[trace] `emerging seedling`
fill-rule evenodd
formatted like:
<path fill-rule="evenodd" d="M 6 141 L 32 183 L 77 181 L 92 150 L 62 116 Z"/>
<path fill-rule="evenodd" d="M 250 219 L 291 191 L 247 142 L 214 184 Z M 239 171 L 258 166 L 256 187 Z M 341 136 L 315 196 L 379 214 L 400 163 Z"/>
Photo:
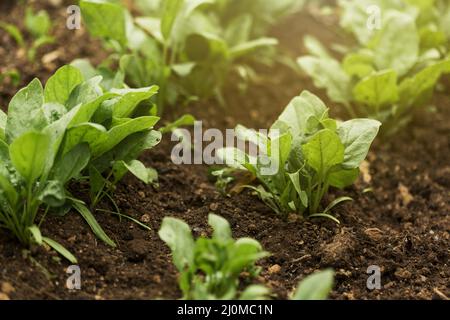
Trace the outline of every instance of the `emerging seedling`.
<path fill-rule="evenodd" d="M 441 75 L 450 72 L 450 30 L 448 21 L 450 21 L 450 4 L 445 1 L 379 1 L 343 0 L 339 2 L 342 10 L 341 25 L 357 39 L 357 45 L 353 48 L 339 47 L 345 57 L 340 61 L 336 60 L 328 50 L 317 40 L 309 35 L 305 39 L 305 45 L 311 54 L 298 59 L 299 66 L 313 79 L 316 86 L 325 89 L 330 99 L 345 106 L 352 117 L 361 116 L 376 119 L 383 123 L 383 135 L 391 135 L 411 120 L 414 109 L 425 106 L 429 101 Z M 368 19 L 366 9 L 374 4 L 381 10 L 382 16 L 373 18 L 379 19 L 379 28 L 367 28 Z"/>
<path fill-rule="evenodd" d="M 319 98 L 305 90 L 301 95 L 293 99 L 270 129 L 268 137 L 238 125 L 236 129 L 238 137 L 259 147 L 260 155 L 246 154 L 243 150 L 232 148 L 221 149 L 220 154 L 226 163 L 237 170 L 246 170 L 252 173 L 258 180 L 260 184 L 256 187 L 250 186 L 266 204 L 276 212 L 286 216 L 290 213 L 294 212 L 310 218 L 319 217 L 327 217 L 339 222 L 330 214 L 330 210 L 340 202 L 351 200 L 347 197 L 340 197 L 328 205 L 325 209 L 321 209 L 321 201 L 331 186 L 342 189 L 353 184 L 359 175 L 359 166 L 366 156 L 370 146 L 377 134 L 381 123 L 375 120 L 365 119 L 355 119 L 344 122 L 339 122 L 329 117 L 327 107 Z"/>
<path fill-rule="evenodd" d="M 210 213 L 208 221 L 213 230 L 212 238 L 201 237 L 194 241 L 189 225 L 178 219 L 165 217 L 158 235 L 172 249 L 173 262 L 180 273 L 179 284 L 184 299 L 202 300 L 213 299 L 225 300 L 238 298 L 248 300 L 266 298 L 269 292 L 268 288 L 258 285 L 250 285 L 241 292 L 240 287 L 240 274 L 246 270 L 253 277 L 259 274 L 261 268 L 255 267 L 255 262 L 268 255 L 257 241 L 249 238 L 243 238 L 236 240 L 232 238 L 230 226 L 226 220 L 219 216 Z"/>

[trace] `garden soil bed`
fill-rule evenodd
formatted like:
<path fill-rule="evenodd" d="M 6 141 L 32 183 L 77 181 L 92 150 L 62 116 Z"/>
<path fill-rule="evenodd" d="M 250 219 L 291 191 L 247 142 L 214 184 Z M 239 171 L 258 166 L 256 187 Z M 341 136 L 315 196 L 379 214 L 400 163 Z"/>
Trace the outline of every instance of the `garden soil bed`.
<path fill-rule="evenodd" d="M 97 240 L 79 215 L 72 213 L 63 218 L 48 218 L 42 232 L 60 242 L 78 257 L 82 273 L 82 290 L 70 291 L 65 288 L 67 263 L 54 253 L 43 248 L 34 248 L 28 253 L 4 232 L 0 231 L 0 298 L 23 299 L 133 299 L 180 298 L 181 294 L 177 288 L 177 273 L 171 262 L 170 252 L 156 234 L 165 215 L 182 218 L 192 227 L 196 236 L 210 234 L 206 216 L 213 211 L 229 220 L 235 237 L 255 237 L 272 256 L 261 261 L 262 273 L 255 281 L 271 287 L 274 298 L 285 299 L 301 279 L 316 270 L 331 267 L 336 270 L 336 280 L 331 299 L 440 299 L 450 296 L 449 250 L 450 246 L 450 83 L 447 78 L 445 93 L 436 94 L 435 111 L 422 111 L 411 126 L 388 143 L 377 141 L 370 153 L 360 181 L 354 186 L 344 191 L 332 191 L 325 202 L 344 194 L 349 195 L 355 200 L 333 210 L 341 225 L 328 221 L 286 221 L 277 216 L 248 191 L 230 197 L 222 196 L 208 178 L 208 166 L 174 165 L 170 159 L 172 144 L 169 136 L 156 148 L 143 156 L 142 160 L 160 173 L 160 187 L 156 189 L 128 176 L 119 186 L 114 198 L 122 211 L 152 227 L 150 232 L 127 220 L 120 221 L 116 216 L 98 212 L 96 217 L 106 231 L 118 244 L 117 248 L 110 248 Z M 263 80 L 243 94 L 231 87 L 226 90 L 227 107 L 220 107 L 213 100 L 185 109 L 204 121 L 204 127 L 232 128 L 239 123 L 255 128 L 267 128 L 291 99 L 305 89 L 315 92 L 327 101 L 323 92 L 314 89 L 310 81 L 286 67 L 277 64 L 274 68 L 260 67 Z M 273 31 L 282 41 L 281 47 L 294 58 L 302 53 L 301 38 L 305 33 L 311 33 L 328 42 L 336 38 L 332 25 L 336 21 L 319 21 L 308 14 L 298 14 Z M 99 48 L 81 32 L 73 50 L 54 62 L 57 66 L 74 58 L 87 56 L 98 59 Z M 382 289 L 370 291 L 366 288 L 367 268 L 372 265 L 380 266 L 382 273 Z M 14 49 L 4 45 L 5 35 L 0 32 L 0 59 L 2 67 L 14 59 Z M 25 82 L 36 76 L 47 79 L 51 72 L 46 69 L 22 68 Z M 0 105 L 6 105 L 14 90 L 3 85 L 0 90 Z M 51 9 L 51 15 L 63 21 L 64 9 Z M 14 20 L 15 8 L 12 14 L 1 10 L 0 19 Z M 86 186 L 71 186 L 80 197 L 87 192 Z M 339 108 L 332 107 L 331 113 L 339 116 Z M 64 43 L 64 31 L 57 43 Z M 109 203 L 101 203 L 105 209 L 111 209 Z M 53 50 L 66 50 L 66 45 Z"/>

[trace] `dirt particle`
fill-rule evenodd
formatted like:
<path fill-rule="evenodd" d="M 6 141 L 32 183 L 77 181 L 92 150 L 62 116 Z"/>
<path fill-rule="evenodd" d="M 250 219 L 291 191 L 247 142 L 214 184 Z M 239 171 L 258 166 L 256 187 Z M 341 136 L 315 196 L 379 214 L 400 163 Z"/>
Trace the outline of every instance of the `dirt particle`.
<path fill-rule="evenodd" d="M 281 270 L 281 266 L 277 264 L 274 265 L 273 264 L 270 268 L 269 266 L 268 272 L 269 270 L 269 274 L 275 274 L 280 272 Z"/>
<path fill-rule="evenodd" d="M 150 215 L 146 214 L 145 214 L 141 216 L 140 221 L 144 223 L 148 223 L 152 220 L 151 219 Z"/>
<path fill-rule="evenodd" d="M 10 298 L 7 294 L 3 293 L 0 293 L 0 301 L 10 300 Z"/>
<path fill-rule="evenodd" d="M 6 294 L 9 294 L 15 291 L 15 288 L 8 282 L 3 282 L 1 285 L 1 291 Z"/>
<path fill-rule="evenodd" d="M 128 242 L 128 247 L 130 251 L 128 254 L 128 260 L 132 262 L 142 262 L 145 258 L 149 252 L 150 245 L 147 241 L 140 239 L 135 239 Z"/>
<path fill-rule="evenodd" d="M 401 198 L 401 200 L 404 206 L 408 206 L 414 199 L 409 190 L 406 186 L 401 183 L 400 183 L 398 187 L 398 190 L 400 194 Z"/>
<path fill-rule="evenodd" d="M 397 278 L 402 279 L 407 279 L 411 278 L 412 275 L 411 272 L 406 269 L 402 268 L 398 268 L 394 273 Z"/>
<path fill-rule="evenodd" d="M 217 203 L 212 203 L 211 205 L 210 203 L 209 209 L 214 212 L 216 212 L 218 209 L 219 208 L 219 204 Z"/>

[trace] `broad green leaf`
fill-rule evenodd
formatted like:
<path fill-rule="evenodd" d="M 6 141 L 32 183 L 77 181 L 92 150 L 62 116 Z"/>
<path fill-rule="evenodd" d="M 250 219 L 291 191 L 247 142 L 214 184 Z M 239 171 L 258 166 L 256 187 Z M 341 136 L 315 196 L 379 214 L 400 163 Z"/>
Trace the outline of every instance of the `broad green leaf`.
<path fill-rule="evenodd" d="M 334 172 L 332 172 L 329 176 L 328 181 L 331 186 L 341 189 L 343 189 L 353 184 L 357 179 L 360 173 L 359 168 L 353 168 L 355 169 L 341 170 Z"/>
<path fill-rule="evenodd" d="M 323 300 L 327 298 L 332 289 L 334 280 L 334 271 L 330 269 L 313 274 L 307 277 L 302 281 L 300 283 L 292 299 L 295 300 Z"/>
<path fill-rule="evenodd" d="M 122 46 L 126 46 L 127 42 L 126 17 L 126 9 L 119 4 L 109 2 L 102 0 L 81 0 L 80 5 L 83 19 L 90 33 L 94 36 L 118 41 Z"/>
<path fill-rule="evenodd" d="M 324 129 L 315 134 L 309 141 L 308 143 L 304 144 L 302 148 L 308 165 L 310 166 L 323 177 L 329 169 L 336 165 L 343 163 L 344 159 L 344 147 L 338 135 L 330 130 Z"/>
<path fill-rule="evenodd" d="M 10 157 L 14 166 L 24 179 L 30 184 L 35 182 L 44 172 L 48 159 L 48 155 L 50 147 L 50 140 L 49 136 L 41 133 L 34 132 L 25 133 L 25 134 L 14 140 L 10 146 Z"/>
<path fill-rule="evenodd" d="M 399 97 L 397 82 L 397 73 L 393 70 L 387 70 L 374 73 L 361 80 L 353 89 L 353 96 L 355 101 L 369 107 L 376 112 L 386 107 L 391 107 L 398 101 Z"/>
<path fill-rule="evenodd" d="M 60 244 L 57 242 L 51 239 L 46 237 L 42 237 L 43 242 L 44 242 L 65 258 L 70 262 L 73 264 L 77 264 L 78 263 L 76 257 L 66 249 Z"/>
<path fill-rule="evenodd" d="M 53 179 L 60 181 L 63 185 L 73 178 L 77 177 L 78 174 L 86 167 L 89 162 L 90 158 L 90 152 L 89 148 L 87 144 L 82 143 L 77 145 L 67 153 L 63 155 L 61 159 L 55 163 L 53 170 Z"/>
<path fill-rule="evenodd" d="M 338 61 L 330 58 L 321 58 L 310 56 L 306 56 L 298 59 L 298 63 L 303 70 L 313 79 L 316 87 L 326 89 L 328 95 L 333 101 L 345 104 L 349 102 L 351 97 L 350 82 L 351 78 L 342 68 Z"/>
<path fill-rule="evenodd" d="M 38 199 L 47 205 L 54 208 L 63 206 L 65 202 L 66 198 L 65 191 L 64 187 L 61 181 L 53 180 L 49 180 L 46 184 L 42 191 L 38 195 Z"/>
<path fill-rule="evenodd" d="M 224 242 L 232 240 L 231 228 L 227 220 L 217 215 L 213 214 L 209 214 L 208 217 L 208 223 L 213 229 L 213 238 L 217 239 Z"/>
<path fill-rule="evenodd" d="M 66 136 L 64 141 L 63 150 L 62 154 L 65 154 L 71 150 L 76 146 L 84 142 L 90 145 L 92 151 L 94 147 L 100 144 L 105 143 L 108 139 L 108 135 L 106 129 L 102 126 L 97 124 L 91 123 L 82 123 L 71 128 L 67 131 Z"/>
<path fill-rule="evenodd" d="M 435 86 L 442 74 L 450 73 L 450 60 L 445 60 L 429 66 L 425 68 L 413 76 L 407 78 L 400 83 L 399 92 L 400 90 L 400 103 L 402 108 L 413 107 L 418 107 L 423 105 L 428 101 L 432 94 Z"/>
<path fill-rule="evenodd" d="M 90 79 L 80 84 L 73 89 L 66 104 L 67 108 L 70 110 L 76 106 L 86 104 L 91 102 L 103 95 L 103 91 L 100 85 L 102 78 L 101 76 L 97 76 Z"/>
<path fill-rule="evenodd" d="M 264 251 L 263 250 L 261 244 L 257 241 L 253 239 L 249 238 L 241 238 L 236 241 L 232 247 L 229 254 L 233 259 L 228 260 L 224 269 L 232 274 L 239 275 L 245 268 L 250 266 L 260 259 L 266 257 L 270 254 Z"/>
<path fill-rule="evenodd" d="M 161 228 L 158 233 L 160 237 L 170 248 L 172 252 L 174 264 L 180 272 L 184 271 L 194 263 L 194 253 L 195 243 L 189 226 L 184 222 L 178 219 L 168 217 L 164 217 Z"/>
<path fill-rule="evenodd" d="M 419 37 L 414 19 L 408 14 L 397 11 L 391 11 L 385 16 L 386 21 L 384 26 L 374 44 L 374 60 L 378 70 L 394 69 L 400 77 L 405 75 L 414 65 L 417 61 L 419 56 Z"/>
<path fill-rule="evenodd" d="M 85 220 L 87 222 L 91 229 L 98 238 L 104 242 L 112 247 L 116 247 L 116 245 L 114 241 L 107 235 L 101 227 L 96 220 L 94 216 L 91 212 L 85 205 L 80 203 L 74 200 L 73 205 L 74 209 L 76 209 Z"/>
<path fill-rule="evenodd" d="M 116 94 L 110 93 L 106 93 L 92 101 L 81 105 L 71 121 L 68 127 L 70 128 L 83 123 L 89 122 L 96 112 L 104 102 L 116 96 Z"/>
<path fill-rule="evenodd" d="M 159 121 L 158 117 L 149 116 L 145 117 L 142 117 L 130 120 L 120 125 L 114 127 L 107 132 L 107 137 L 106 141 L 94 141 L 92 147 L 92 153 L 95 158 L 106 152 L 110 150 L 118 144 L 124 139 L 128 136 L 134 133 L 138 132 L 152 129 L 155 124 Z"/>
<path fill-rule="evenodd" d="M 12 99 L 8 108 L 8 116 L 6 126 L 6 136 L 9 143 L 11 143 L 16 138 L 29 131 L 41 131 L 47 124 L 46 118 L 42 107 L 44 103 L 44 97 L 42 85 L 38 79 L 34 79 L 28 86 L 20 90 Z"/>
<path fill-rule="evenodd" d="M 345 154 L 343 164 L 343 168 L 350 169 L 358 168 L 361 163 L 366 157 L 369 150 L 370 146 L 378 133 L 381 124 L 379 121 L 368 119 L 354 119 L 345 122 L 339 125 L 338 132 L 340 139 L 345 147 Z"/>
<path fill-rule="evenodd" d="M 292 100 L 279 117 L 278 120 L 284 122 L 291 128 L 293 137 L 295 138 L 303 135 L 307 132 L 309 119 L 313 117 L 319 120 L 328 116 L 327 108 L 323 102 L 319 98 L 308 91 L 305 90 L 297 97 Z"/>
<path fill-rule="evenodd" d="M 46 84 L 44 93 L 46 102 L 56 102 L 65 105 L 71 93 L 75 87 L 82 83 L 84 79 L 80 71 L 75 67 L 68 65 L 66 65 L 56 71 L 56 73 L 51 77 L 49 79 Z"/>
<path fill-rule="evenodd" d="M 136 89 L 128 89 L 112 90 L 113 93 L 122 94 L 122 95 L 118 100 L 113 107 L 113 117 L 122 118 L 126 118 L 131 116 L 138 105 L 141 102 L 149 99 L 157 93 L 159 88 L 156 86 L 152 86 L 152 87 Z"/>
<path fill-rule="evenodd" d="M 293 186 L 299 197 L 301 204 L 306 208 L 308 207 L 309 201 L 306 191 L 302 189 L 300 182 L 300 170 L 294 173 L 288 174 Z M 297 210 L 300 208 L 296 208 Z"/>
<path fill-rule="evenodd" d="M 374 72 L 373 59 L 374 61 L 373 53 L 369 50 L 361 50 L 361 52 L 354 53 L 350 53 L 346 56 L 342 62 L 342 66 L 346 73 L 351 76 L 355 76 L 360 78 L 364 78 Z"/>

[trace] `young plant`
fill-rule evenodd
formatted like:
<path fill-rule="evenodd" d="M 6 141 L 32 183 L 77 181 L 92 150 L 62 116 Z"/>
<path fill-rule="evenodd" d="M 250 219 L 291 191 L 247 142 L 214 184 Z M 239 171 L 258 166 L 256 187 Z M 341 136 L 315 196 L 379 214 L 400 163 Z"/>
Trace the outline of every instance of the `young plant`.
<path fill-rule="evenodd" d="M 160 118 L 150 115 L 153 105 L 144 103 L 157 92 L 157 87 L 134 89 L 123 88 L 105 92 L 100 88 L 101 76 L 85 80 L 77 68 L 70 66 L 63 66 L 48 81 L 44 89 L 37 78 L 13 97 L 8 109 L 8 115 L 0 113 L 0 135 L 2 150 L 2 168 L 0 172 L 2 204 L 2 225 L 14 232 L 19 239 L 26 244 L 42 241 L 35 225 L 35 219 L 41 205 L 45 205 L 44 217 L 47 212 L 62 215 L 66 214 L 71 207 L 75 208 L 85 219 L 98 237 L 111 246 L 115 245 L 98 224 L 90 211 L 82 201 L 73 198 L 64 187 L 72 180 L 84 179 L 87 174 L 93 196 L 92 209 L 105 194 L 111 191 L 116 183 L 129 171 L 145 183 L 156 183 L 157 175 L 153 169 L 147 168 L 136 158 L 144 151 L 158 144 L 161 138 L 161 132 L 151 130 Z"/>
<path fill-rule="evenodd" d="M 119 60 L 119 70 L 116 74 L 106 67 L 110 61 L 105 62 L 97 72 L 108 73 L 111 78 L 124 80 L 129 85 L 135 88 L 155 83 L 161 88 L 157 103 L 161 113 L 164 105 L 174 105 L 182 95 L 188 101 L 199 98 L 205 98 L 215 95 L 221 99 L 221 89 L 230 72 L 239 70 L 239 74 L 245 73 L 248 58 L 261 51 L 277 44 L 276 39 L 264 37 L 260 32 L 254 32 L 254 15 L 257 11 L 239 13 L 238 18 L 231 21 L 228 16 L 231 7 L 249 10 L 235 1 L 185 0 L 154 1 L 145 3 L 145 16 L 133 18 L 129 12 L 119 4 L 104 1 L 82 0 L 80 4 L 84 20 L 91 34 L 101 38 L 115 51 L 110 60 Z M 269 5 L 265 0 L 267 10 L 276 10 L 286 12 L 299 0 L 287 0 L 278 5 Z M 78 64 L 88 65 L 87 63 L 78 61 Z M 265 17 L 270 15 L 266 12 Z"/>
<path fill-rule="evenodd" d="M 295 292 L 292 297 L 292 300 L 326 300 L 329 294 L 332 289 L 334 280 L 334 271 L 331 269 L 327 269 L 308 276 L 300 282 Z"/>
<path fill-rule="evenodd" d="M 362 1 L 344 0 L 340 2 L 342 12 L 341 25 L 355 36 L 358 44 L 353 48 L 340 47 L 345 57 L 340 61 L 336 60 L 319 41 L 309 36 L 305 38 L 305 44 L 311 55 L 299 58 L 298 63 L 303 70 L 314 79 L 315 86 L 326 89 L 330 99 L 345 106 L 352 117 L 361 116 L 377 119 L 383 123 L 383 134 L 388 135 L 392 134 L 411 120 L 414 109 L 426 105 L 430 99 L 438 81 L 442 74 L 450 73 L 450 60 L 448 53 L 450 38 L 446 26 L 448 22 L 440 19 L 441 10 L 446 10 L 446 16 L 450 18 L 450 6 L 438 1 L 408 1 L 404 0 L 392 1 Z M 373 8 L 375 4 L 381 11 L 374 12 L 374 16 L 368 16 L 366 8 Z M 374 28 L 368 28 L 367 23 L 372 23 Z"/>
<path fill-rule="evenodd" d="M 18 45 L 26 50 L 27 57 L 29 61 L 35 61 L 37 49 L 45 45 L 54 43 L 54 38 L 50 34 L 52 24 L 49 16 L 46 11 L 42 10 L 36 13 L 31 8 L 27 8 L 26 10 L 24 22 L 26 31 L 30 34 L 33 39 L 30 46 L 27 46 L 24 35 L 15 25 L 2 22 L 0 22 L 0 28 L 4 29 L 16 42 Z"/>
<path fill-rule="evenodd" d="M 164 218 L 159 234 L 160 238 L 170 247 L 173 257 L 173 262 L 180 273 L 179 284 L 184 299 L 203 300 L 215 299 L 224 300 L 239 298 L 247 300 L 256 299 L 265 299 L 269 292 L 268 288 L 258 285 L 250 285 L 240 293 L 240 276 L 245 270 L 255 277 L 261 270 L 255 266 L 255 262 L 268 255 L 257 241 L 249 238 L 243 238 L 236 240 L 232 238 L 230 226 L 226 220 L 219 216 L 210 213 L 208 223 L 213 229 L 212 239 L 201 237 L 194 241 L 189 225 L 178 219 L 168 217 Z"/>
<path fill-rule="evenodd" d="M 331 186 L 342 189 L 353 184 L 359 175 L 359 166 L 366 156 L 370 146 L 377 134 L 381 124 L 377 120 L 363 119 L 355 119 L 344 122 L 339 122 L 329 117 L 327 108 L 322 100 L 305 90 L 301 95 L 293 99 L 270 129 L 268 136 L 240 126 L 236 127 L 237 137 L 244 141 L 248 141 L 259 148 L 259 155 L 253 154 L 247 154 L 242 150 L 235 148 L 225 148 L 220 150 L 219 154 L 228 165 L 238 170 L 249 170 L 258 180 L 260 185 L 256 187 L 250 186 L 266 204 L 276 212 L 286 216 L 290 213 L 297 213 L 309 218 L 324 217 L 340 222 L 329 214 L 331 209 L 340 202 L 350 200 L 348 197 L 340 197 L 328 205 L 325 209 L 321 209 L 321 202 Z"/>

